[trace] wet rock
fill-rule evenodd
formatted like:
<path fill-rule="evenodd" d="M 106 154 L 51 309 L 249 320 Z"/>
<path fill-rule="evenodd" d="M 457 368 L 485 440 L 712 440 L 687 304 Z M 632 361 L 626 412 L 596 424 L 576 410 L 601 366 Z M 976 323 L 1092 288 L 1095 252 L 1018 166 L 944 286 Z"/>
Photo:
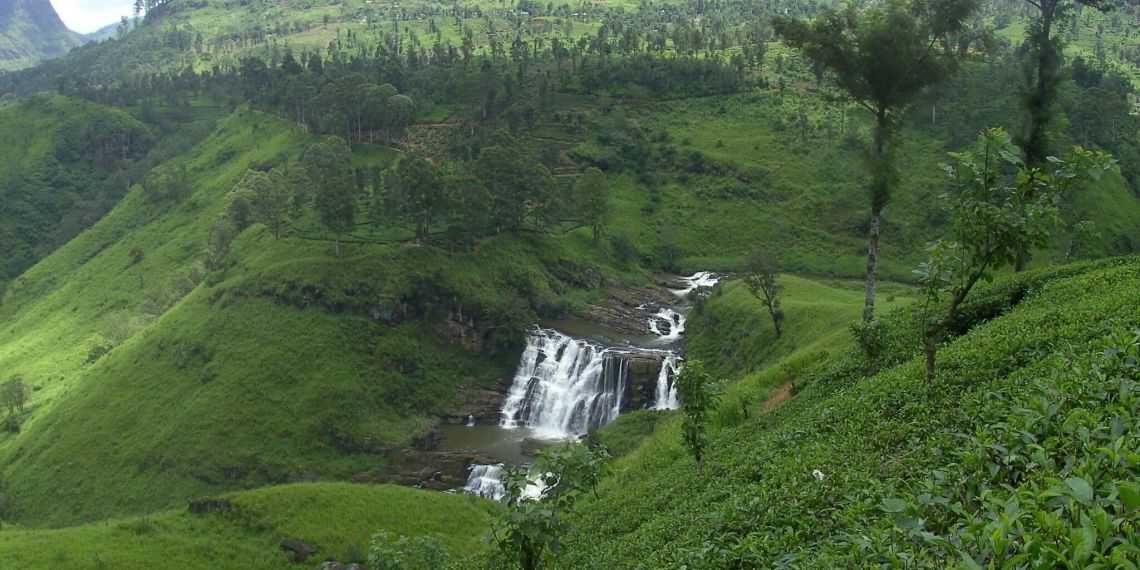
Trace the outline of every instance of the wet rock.
<path fill-rule="evenodd" d="M 466 314 L 460 304 L 454 303 L 448 307 L 447 316 L 440 325 L 436 327 L 441 336 L 450 344 L 458 346 L 471 353 L 480 354 L 484 351 L 483 333 L 474 317 Z"/>
<path fill-rule="evenodd" d="M 323 562 L 321 565 L 317 567 L 317 570 L 362 570 L 362 567 L 358 563 L 344 564 L 334 560 Z"/>
<path fill-rule="evenodd" d="M 502 378 L 498 383 L 491 387 L 471 386 L 463 388 L 460 393 L 461 403 L 441 419 L 447 424 L 466 424 L 472 416 L 479 425 L 493 425 L 498 423 L 502 406 L 511 385 L 513 378 Z"/>
<path fill-rule="evenodd" d="M 317 552 L 317 548 L 302 541 L 295 539 L 286 539 L 281 541 L 280 548 L 288 554 L 293 562 L 303 562 Z"/>
<path fill-rule="evenodd" d="M 647 319 L 661 307 L 675 303 L 677 299 L 667 288 L 659 286 L 624 288 L 611 288 L 605 299 L 587 309 L 584 318 L 624 334 L 637 336 L 647 334 Z"/>
<path fill-rule="evenodd" d="M 420 451 L 433 451 L 437 450 L 441 447 L 443 440 L 443 435 L 437 430 L 433 429 L 426 434 L 413 440 L 413 449 Z"/>
<path fill-rule="evenodd" d="M 656 393 L 656 386 L 659 374 L 664 361 L 664 355 L 657 353 L 635 353 L 628 356 L 628 375 L 625 394 L 623 394 L 622 411 L 642 409 L 653 405 Z"/>
<path fill-rule="evenodd" d="M 471 464 L 495 464 L 503 461 L 474 451 L 463 450 L 433 451 L 419 451 L 412 449 L 395 449 L 386 454 L 387 463 L 384 468 L 355 474 L 351 479 L 358 483 L 381 483 L 396 484 L 441 491 L 463 487 L 467 480 Z"/>

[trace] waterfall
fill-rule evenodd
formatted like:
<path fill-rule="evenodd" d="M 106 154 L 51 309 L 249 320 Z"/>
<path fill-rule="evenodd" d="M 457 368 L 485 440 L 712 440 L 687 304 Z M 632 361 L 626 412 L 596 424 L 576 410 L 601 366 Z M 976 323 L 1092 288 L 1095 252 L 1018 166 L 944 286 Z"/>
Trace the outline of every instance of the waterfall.
<path fill-rule="evenodd" d="M 469 468 L 469 477 L 463 489 L 465 493 L 497 501 L 504 499 L 508 495 L 503 479 L 507 468 L 502 464 L 491 465 L 477 464 L 472 464 Z M 522 496 L 529 499 L 540 499 L 547 488 L 542 477 L 531 471 L 528 475 L 528 484 L 522 492 Z"/>
<path fill-rule="evenodd" d="M 608 424 L 619 414 L 628 374 L 628 362 L 621 352 L 569 337 L 553 330 L 538 328 L 528 335 L 527 344 L 502 411 L 501 426 L 506 428 L 527 427 L 534 429 L 539 437 L 560 439 L 585 434 L 588 430 Z"/>
<path fill-rule="evenodd" d="M 468 479 L 463 489 L 465 493 L 495 500 L 500 500 L 507 494 L 502 479 L 504 468 L 502 464 L 493 465 L 471 464 Z"/>
<path fill-rule="evenodd" d="M 711 272 L 699 272 L 690 276 L 681 278 L 680 281 L 687 286 L 681 289 L 673 289 L 671 290 L 677 297 L 684 297 L 696 290 L 703 288 L 710 288 L 715 286 L 720 281 L 721 277 Z"/>
<path fill-rule="evenodd" d="M 680 370 L 680 363 L 679 358 L 675 353 L 669 352 L 664 359 L 657 380 L 655 394 L 655 403 L 652 409 L 659 410 L 672 410 L 680 407 L 677 388 L 675 379 Z"/>
<path fill-rule="evenodd" d="M 685 331 L 685 317 L 681 314 L 670 308 L 662 308 L 655 314 L 649 318 L 648 325 L 649 331 L 658 336 L 658 341 L 664 343 L 671 343 L 676 341 L 681 338 Z"/>

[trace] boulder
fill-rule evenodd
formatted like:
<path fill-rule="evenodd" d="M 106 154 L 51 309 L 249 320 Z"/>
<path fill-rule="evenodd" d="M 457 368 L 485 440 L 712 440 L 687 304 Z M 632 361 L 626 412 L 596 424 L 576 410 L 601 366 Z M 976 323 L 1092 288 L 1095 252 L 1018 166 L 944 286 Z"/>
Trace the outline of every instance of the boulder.
<path fill-rule="evenodd" d="M 188 510 L 193 514 L 200 515 L 217 512 L 229 512 L 233 510 L 234 506 L 229 500 L 212 498 L 200 498 L 189 501 Z"/>
<path fill-rule="evenodd" d="M 303 562 L 317 552 L 317 548 L 302 541 L 295 539 L 286 539 L 281 541 L 280 545 L 281 549 L 287 553 L 293 562 Z"/>

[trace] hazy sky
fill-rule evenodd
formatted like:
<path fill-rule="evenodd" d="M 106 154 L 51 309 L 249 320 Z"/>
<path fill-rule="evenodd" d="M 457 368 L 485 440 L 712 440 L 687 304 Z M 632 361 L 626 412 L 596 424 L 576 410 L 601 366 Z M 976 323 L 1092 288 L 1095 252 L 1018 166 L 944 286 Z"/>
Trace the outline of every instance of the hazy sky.
<path fill-rule="evenodd" d="M 51 0 L 56 10 L 66 25 L 73 30 L 82 33 L 88 33 L 93 32 L 106 25 L 117 22 L 124 15 L 130 15 L 133 4 L 132 0 Z"/>

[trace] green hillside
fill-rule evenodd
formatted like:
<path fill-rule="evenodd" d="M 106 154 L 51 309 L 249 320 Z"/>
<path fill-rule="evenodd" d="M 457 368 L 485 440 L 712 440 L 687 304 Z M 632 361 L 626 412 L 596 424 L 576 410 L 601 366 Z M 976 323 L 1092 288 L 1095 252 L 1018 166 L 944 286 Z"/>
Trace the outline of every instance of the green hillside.
<path fill-rule="evenodd" d="M 0 265 L 0 288 L 52 251 L 72 239 L 114 207 L 126 192 L 130 165 L 153 146 L 153 137 L 147 127 L 124 112 L 77 100 L 46 96 L 39 96 L 7 104 L 0 104 L 0 144 L 5 150 L 0 160 L 0 246 L 6 253 Z"/>
<path fill-rule="evenodd" d="M 864 3 L 841 16 L 827 11 L 838 2 L 466 2 L 342 0 L 149 0 L 132 28 L 70 51 L 74 35 L 33 31 L 59 21 L 48 1 L 18 0 L 0 6 L 0 568 L 313 568 L 328 560 L 366 564 L 360 570 L 422 570 L 411 559 L 367 559 L 372 534 L 438 541 L 456 570 L 808 568 L 1133 568 L 1140 555 L 1138 348 L 1140 331 L 1140 47 L 1132 5 L 1064 14 L 1056 29 L 1060 59 L 1046 102 L 1030 91 L 1038 52 L 1025 39 L 1035 13 L 1018 2 L 983 2 L 953 31 L 924 20 L 958 9 L 956 1 Z M 450 449 L 442 440 L 466 418 L 506 439 L 492 422 L 519 391 L 527 407 L 586 394 L 566 414 L 608 413 L 604 421 L 558 432 L 585 442 L 562 449 L 526 438 L 521 455 L 546 447 L 530 474 L 553 478 L 532 502 L 507 485 L 503 504 L 462 495 L 466 468 L 496 472 L 497 449 Z M 880 31 L 874 43 L 839 46 L 879 51 L 859 81 L 842 78 L 852 60 L 828 61 L 788 23 L 831 15 L 830 26 L 862 25 Z M 862 327 L 870 235 L 880 226 L 871 200 L 883 198 L 875 326 Z M 905 80 L 934 82 L 859 91 L 909 49 L 920 52 Z M 613 350 L 568 343 L 535 352 L 535 326 L 579 331 Z M 709 372 L 714 403 L 704 416 L 683 404 L 701 400 L 685 370 Z M 975 166 L 973 141 L 993 127 L 1013 141 Z M 682 275 L 714 271 L 718 286 L 674 296 Z M 591 385 L 522 386 L 528 367 L 561 380 L 589 377 Z M 939 348 L 938 378 L 924 382 L 923 340 Z M 281 542 L 302 541 L 318 551 L 304 562 L 290 562 Z M 963 289 L 978 286 L 944 322 L 928 319 Z M 1075 144 L 1112 155 L 1112 162 L 1085 177 L 1095 153 L 1066 154 Z M 776 283 L 779 302 L 765 308 L 753 288 Z M 875 93 L 900 101 L 875 117 Z M 706 429 L 703 464 L 689 453 Z M 887 15 L 915 26 L 881 27 Z"/>
<path fill-rule="evenodd" d="M 998 282 L 971 304 L 972 330 L 947 346 L 938 383 L 924 384 L 909 310 L 896 311 L 886 320 L 893 334 L 887 358 L 893 364 L 875 376 L 863 379 L 861 358 L 840 339 L 809 358 L 768 359 L 756 373 L 724 376 L 730 395 L 746 384 L 771 393 L 791 381 L 795 397 L 769 411 L 761 399 L 748 400 L 749 413 L 742 416 L 738 399 L 725 397 L 717 414 L 704 471 L 698 470 L 681 446 L 677 421 L 662 422 L 638 450 L 616 461 L 596 500 L 588 499 L 575 518 L 562 563 L 572 568 L 727 568 L 765 566 L 777 560 L 792 567 L 826 568 L 905 563 L 924 568 L 974 568 L 1017 556 L 1031 564 L 1062 560 L 1125 565 L 1138 553 L 1136 540 L 1137 410 L 1136 398 L 1140 262 L 1134 258 L 1025 274 Z M 722 335 L 721 326 L 698 331 L 697 338 Z M 789 326 L 807 315 L 789 307 Z M 740 303 L 727 293 L 708 304 Z M 1071 491 L 1083 482 L 1092 488 L 1087 497 Z M 1103 525 L 1090 528 L 1095 517 L 1108 517 Z M 771 339 L 771 328 L 753 335 Z"/>
<path fill-rule="evenodd" d="M 296 540 L 317 548 L 316 558 L 332 557 L 348 561 L 364 561 L 371 533 L 383 531 L 434 537 L 456 557 L 477 553 L 487 548 L 483 536 L 493 510 L 490 504 L 476 499 L 388 486 L 337 484 L 302 484 L 274 487 L 223 497 L 229 504 L 228 511 L 194 515 L 184 509 L 166 511 L 140 518 L 114 519 L 95 524 L 45 531 L 7 529 L 0 531 L 0 563 L 9 568 L 64 568 L 87 569 L 94 565 L 128 570 L 161 567 L 192 569 L 225 568 L 276 569 L 293 566 L 289 557 L 279 546 L 284 540 Z"/>
<path fill-rule="evenodd" d="M 0 72 L 30 67 L 43 60 L 62 56 L 72 48 L 83 43 L 80 35 L 68 30 L 54 10 L 50 0 L 8 0 L 0 8 Z"/>
<path fill-rule="evenodd" d="M 230 268 L 206 277 L 200 265 L 210 223 L 225 206 L 229 189 L 250 164 L 298 152 L 307 138 L 269 116 L 243 110 L 224 121 L 213 135 L 181 159 L 195 180 L 193 193 L 181 204 L 157 206 L 137 186 L 110 215 L 18 279 L 8 290 L 3 306 L 2 376 L 21 375 L 34 391 L 20 433 L 0 437 L 5 479 L 17 498 L 14 510 L 26 523 L 63 524 L 159 509 L 195 495 L 227 489 L 318 478 L 344 478 L 384 466 L 382 449 L 407 443 L 431 426 L 431 416 L 447 412 L 459 396 L 458 388 L 494 384 L 514 367 L 515 334 L 537 319 L 536 310 L 555 316 L 568 302 L 569 287 L 547 267 L 565 266 L 567 257 L 601 268 L 578 246 L 589 238 L 490 240 L 473 256 L 454 256 L 432 248 L 353 245 L 338 259 L 327 241 L 274 240 L 260 225 L 244 232 L 233 246 Z M 471 353 L 439 336 L 450 306 L 477 317 L 480 327 L 499 330 L 482 351 Z M 385 325 L 372 315 L 409 312 L 403 324 Z"/>

